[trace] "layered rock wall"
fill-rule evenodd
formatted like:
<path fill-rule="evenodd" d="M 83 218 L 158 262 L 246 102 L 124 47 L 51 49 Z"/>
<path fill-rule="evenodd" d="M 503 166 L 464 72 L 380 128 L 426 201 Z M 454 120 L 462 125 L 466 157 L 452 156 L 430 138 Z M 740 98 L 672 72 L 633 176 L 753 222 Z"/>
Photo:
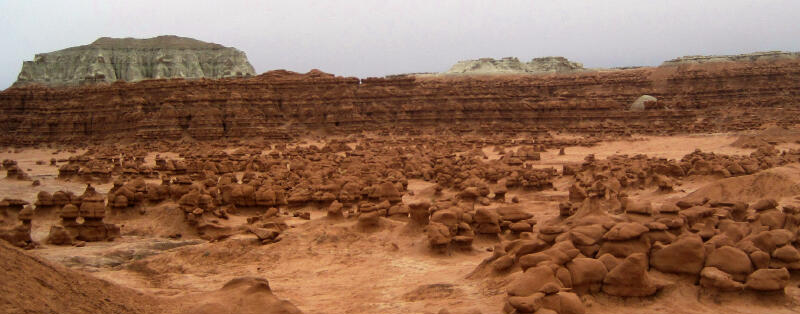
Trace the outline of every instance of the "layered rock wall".
<path fill-rule="evenodd" d="M 11 88 L 0 93 L 0 145 L 27 145 L 46 142 L 63 143 L 84 143 L 88 141 L 176 139 L 189 137 L 200 140 L 243 138 L 287 139 L 313 129 L 344 134 L 366 130 L 405 133 L 437 132 L 530 133 L 560 131 L 593 134 L 645 133 L 658 134 L 744 130 L 770 123 L 786 126 L 800 122 L 800 60 L 789 59 L 764 62 L 706 64 L 540 76 L 523 75 L 367 78 L 338 77 L 317 71 L 301 74 L 284 71 L 274 71 L 250 78 L 183 80 L 179 79 L 55 89 L 39 87 Z M 644 93 L 658 98 L 658 107 L 642 111 L 627 111 L 628 106 Z"/>

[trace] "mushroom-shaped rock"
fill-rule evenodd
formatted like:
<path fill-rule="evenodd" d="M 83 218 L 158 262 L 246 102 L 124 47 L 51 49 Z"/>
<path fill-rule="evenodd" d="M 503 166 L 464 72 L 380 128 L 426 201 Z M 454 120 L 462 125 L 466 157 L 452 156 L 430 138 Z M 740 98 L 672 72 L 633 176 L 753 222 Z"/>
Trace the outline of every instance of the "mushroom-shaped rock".
<path fill-rule="evenodd" d="M 71 204 L 66 204 L 61 210 L 59 216 L 63 219 L 73 219 L 73 220 L 79 217 L 79 210 L 75 205 Z"/>
<path fill-rule="evenodd" d="M 110 207 L 115 208 L 123 208 L 128 206 L 128 199 L 125 195 L 119 194 L 117 194 L 114 198 L 113 200 L 109 200 L 110 202 Z"/>
<path fill-rule="evenodd" d="M 604 264 L 600 260 L 589 258 L 578 257 L 571 260 L 566 266 L 570 273 L 572 280 L 572 285 L 576 287 L 585 286 L 602 283 L 607 273 L 607 270 Z"/>
<path fill-rule="evenodd" d="M 257 236 L 263 244 L 265 240 L 268 243 L 272 242 L 280 233 L 280 231 L 278 230 L 264 228 L 260 228 L 252 227 L 254 228 L 249 228 L 248 231 L 249 231 Z"/>
<path fill-rule="evenodd" d="M 640 297 L 652 295 L 656 293 L 659 287 L 649 276 L 647 272 L 647 258 L 645 254 L 637 253 L 629 256 L 620 264 L 610 271 L 606 276 L 604 280 L 602 290 L 609 295 L 629 297 Z"/>
<path fill-rule="evenodd" d="M 769 254 L 760 250 L 756 250 L 749 254 L 751 261 L 753 264 L 754 269 L 759 269 L 768 268 L 770 264 L 771 258 Z"/>
<path fill-rule="evenodd" d="M 528 219 L 533 218 L 533 214 L 528 213 L 524 211 L 521 207 L 517 206 L 504 206 L 503 207 L 499 207 L 496 211 L 499 216 L 504 220 L 515 222 Z"/>
<path fill-rule="evenodd" d="M 274 190 L 267 188 L 261 188 L 255 192 L 256 204 L 259 206 L 269 206 L 280 205 L 276 201 L 276 194 Z"/>
<path fill-rule="evenodd" d="M 18 214 L 18 219 L 24 224 L 28 224 L 33 219 L 34 213 L 33 207 L 30 205 L 26 205 Z"/>
<path fill-rule="evenodd" d="M 552 295 L 558 293 L 560 290 L 560 285 L 555 283 L 556 282 L 550 282 L 548 283 L 547 283 L 541 288 L 539 292 L 541 292 L 545 294 L 546 295 Z"/>
<path fill-rule="evenodd" d="M 702 239 L 696 236 L 686 236 L 680 238 L 668 245 L 664 246 L 657 244 L 652 248 L 650 259 L 650 265 L 663 272 L 693 274 L 697 274 L 704 268 L 705 251 Z"/>
<path fill-rule="evenodd" d="M 53 196 L 49 193 L 45 191 L 40 191 L 37 195 L 37 200 L 34 204 L 38 207 L 47 207 L 52 206 L 54 205 Z"/>
<path fill-rule="evenodd" d="M 128 187 L 128 186 L 124 186 L 120 188 L 113 194 L 125 196 L 127 200 L 132 203 L 135 201 L 135 191 Z"/>
<path fill-rule="evenodd" d="M 757 270 L 748 276 L 745 286 L 747 289 L 759 291 L 776 291 L 783 290 L 787 285 L 790 278 L 790 272 L 785 268 L 781 268 L 779 269 L 761 269 Z"/>
<path fill-rule="evenodd" d="M 680 211 L 680 207 L 672 203 L 664 203 L 658 208 L 658 212 L 661 214 L 676 214 Z"/>
<path fill-rule="evenodd" d="M 744 288 L 744 284 L 741 283 L 734 280 L 731 275 L 714 267 L 705 267 L 700 273 L 700 286 L 707 288 L 716 289 L 722 291 L 739 291 Z"/>
<path fill-rule="evenodd" d="M 182 195 L 179 200 L 178 203 L 181 209 L 182 209 L 186 212 L 190 212 L 197 208 L 199 203 L 200 194 L 196 191 L 192 191 L 192 192 Z"/>
<path fill-rule="evenodd" d="M 411 220 L 412 221 L 419 225 L 427 225 L 429 221 L 430 214 L 429 209 L 431 205 L 429 202 L 421 202 L 409 203 L 409 212 Z"/>
<path fill-rule="evenodd" d="M 278 217 L 279 211 L 276 207 L 270 207 L 263 215 L 264 218 Z"/>
<path fill-rule="evenodd" d="M 561 284 L 556 277 L 554 269 L 549 265 L 542 265 L 530 268 L 526 270 L 512 282 L 509 285 L 507 289 L 509 296 L 529 296 L 540 291 L 545 284 L 552 283 L 556 283 Z"/>
<path fill-rule="evenodd" d="M 474 240 L 474 236 L 468 235 L 457 235 L 453 237 L 451 241 L 454 247 L 459 250 L 466 251 L 471 251 L 472 249 L 472 244 Z"/>
<path fill-rule="evenodd" d="M 58 191 L 52 194 L 53 205 L 61 207 L 69 203 L 74 197 L 74 196 L 71 192 L 69 193 L 62 191 Z"/>
<path fill-rule="evenodd" d="M 624 259 L 622 258 L 615 257 L 614 255 L 610 254 L 601 254 L 597 259 L 603 263 L 605 265 L 606 269 L 610 271 L 620 264 L 621 264 Z"/>
<path fill-rule="evenodd" d="M 379 227 L 380 217 L 377 211 L 368 212 L 360 213 L 358 217 L 358 226 L 363 229 L 369 229 Z"/>
<path fill-rule="evenodd" d="M 715 267 L 734 276 L 734 279 L 743 279 L 748 274 L 752 272 L 753 268 L 750 258 L 747 253 L 738 248 L 730 246 L 723 246 L 713 250 L 708 256 L 705 263 L 705 267 Z"/>
<path fill-rule="evenodd" d="M 519 262 L 520 265 L 523 270 L 536 266 L 543 262 L 550 262 L 561 265 L 569 261 L 572 258 L 564 252 L 555 248 L 551 248 L 544 251 L 535 253 L 528 254 L 520 257 Z"/>
<path fill-rule="evenodd" d="M 602 224 L 589 224 L 591 225 L 586 225 L 575 227 L 570 230 L 571 240 L 577 245 L 582 245 L 587 246 L 596 244 L 601 240 L 603 236 L 607 231 Z"/>
<path fill-rule="evenodd" d="M 583 314 L 586 312 L 586 308 L 580 298 L 577 294 L 571 292 L 561 291 L 555 295 L 558 301 L 552 303 L 559 303 L 557 314 Z M 547 308 L 547 305 L 551 303 L 546 300 L 545 301 L 545 308 Z"/>
<path fill-rule="evenodd" d="M 626 213 L 631 213 L 645 215 L 653 215 L 653 209 L 651 204 L 649 201 L 639 200 L 635 200 L 627 199 L 623 204 Z"/>
<path fill-rule="evenodd" d="M 568 197 L 569 201 L 574 202 L 580 202 L 587 198 L 587 194 L 586 190 L 577 183 L 574 183 L 569 189 L 568 194 L 569 192 Z"/>
<path fill-rule="evenodd" d="M 390 182 L 383 182 L 375 187 L 373 191 L 370 195 L 370 197 L 375 199 L 382 200 L 387 200 L 392 203 L 395 203 L 401 201 L 402 195 L 397 189 L 395 185 Z"/>
<path fill-rule="evenodd" d="M 492 262 L 492 267 L 495 271 L 500 272 L 510 269 L 514 264 L 514 260 L 513 256 L 507 255 L 503 255 Z"/>
<path fill-rule="evenodd" d="M 79 210 L 81 217 L 88 218 L 101 219 L 105 217 L 105 210 L 104 201 L 103 197 L 98 194 L 92 194 L 88 196 L 83 198 Z"/>
<path fill-rule="evenodd" d="M 532 239 L 530 240 L 521 240 L 516 247 L 515 257 L 518 259 L 527 254 L 539 252 L 544 249 L 548 248 L 549 244 L 539 239 Z"/>
<path fill-rule="evenodd" d="M 393 205 L 388 209 L 387 215 L 391 217 L 402 218 L 407 218 L 409 215 L 409 207 L 406 205 L 401 203 L 397 203 Z"/>
<path fill-rule="evenodd" d="M 494 211 L 490 209 L 483 208 L 479 208 L 475 213 L 473 219 L 477 225 L 475 231 L 480 234 L 496 234 L 501 232 L 500 223 L 500 216 Z"/>
<path fill-rule="evenodd" d="M 539 232 L 538 237 L 546 242 L 550 243 L 554 243 L 559 236 L 566 231 L 566 227 L 559 225 L 544 225 L 539 228 Z"/>
<path fill-rule="evenodd" d="M 73 243 L 73 239 L 69 232 L 62 226 L 57 225 L 53 225 L 50 229 L 48 236 L 46 239 L 46 243 L 56 245 L 70 245 Z"/>
<path fill-rule="evenodd" d="M 755 210 L 756 211 L 762 211 L 775 208 L 777 207 L 778 203 L 775 199 L 761 199 L 752 205 L 751 208 Z"/>
<path fill-rule="evenodd" d="M 761 211 L 758 215 L 758 221 L 763 225 L 769 227 L 769 229 L 780 229 L 784 227 L 786 220 L 787 215 L 783 212 L 776 208 Z"/>
<path fill-rule="evenodd" d="M 546 294 L 539 292 L 526 296 L 509 296 L 508 300 L 508 304 L 512 309 L 509 311 L 514 311 L 517 313 L 540 313 L 547 310 L 542 308 L 544 298 Z"/>
<path fill-rule="evenodd" d="M 505 200 L 505 197 L 508 191 L 506 186 L 498 184 L 494 189 L 493 191 L 495 200 L 501 200 L 501 201 Z"/>
<path fill-rule="evenodd" d="M 763 231 L 751 236 L 744 240 L 752 240 L 753 245 L 757 248 L 766 252 L 771 252 L 779 247 L 787 244 L 797 239 L 794 233 L 785 229 L 775 229 L 777 230 Z"/>
<path fill-rule="evenodd" d="M 791 263 L 800 261 L 800 253 L 794 246 L 790 245 L 785 245 L 779 248 L 772 252 L 772 257 L 773 257 L 784 262 Z"/>
<path fill-rule="evenodd" d="M 327 217 L 332 218 L 342 218 L 343 216 L 342 212 L 343 206 L 343 205 L 336 200 L 335 200 L 328 206 L 327 213 Z"/>
<path fill-rule="evenodd" d="M 636 238 L 648 231 L 650 229 L 640 223 L 634 222 L 622 222 L 614 225 L 603 237 L 604 240 L 619 241 L 628 240 Z"/>
<path fill-rule="evenodd" d="M 473 186 L 466 188 L 460 192 L 458 193 L 458 197 L 465 200 L 474 200 L 480 197 L 480 192 L 478 188 Z"/>
<path fill-rule="evenodd" d="M 446 249 L 450 242 L 452 237 L 451 236 L 450 229 L 445 225 L 441 223 L 432 221 L 426 228 L 427 232 L 427 235 L 430 247 L 437 250 Z"/>
<path fill-rule="evenodd" d="M 519 221 L 521 222 L 516 222 L 509 225 L 509 228 L 512 232 L 517 233 L 526 232 L 530 232 L 532 231 L 532 227 L 528 222 L 524 221 Z"/>
<path fill-rule="evenodd" d="M 430 219 L 431 223 L 435 222 L 443 224 L 448 227 L 451 232 L 456 230 L 459 220 L 459 215 L 454 210 L 448 209 L 443 209 L 436 212 L 432 214 Z"/>
<path fill-rule="evenodd" d="M 499 224 L 500 216 L 494 211 L 490 209 L 484 208 L 478 208 L 475 212 L 473 219 L 476 223 L 481 224 Z"/>

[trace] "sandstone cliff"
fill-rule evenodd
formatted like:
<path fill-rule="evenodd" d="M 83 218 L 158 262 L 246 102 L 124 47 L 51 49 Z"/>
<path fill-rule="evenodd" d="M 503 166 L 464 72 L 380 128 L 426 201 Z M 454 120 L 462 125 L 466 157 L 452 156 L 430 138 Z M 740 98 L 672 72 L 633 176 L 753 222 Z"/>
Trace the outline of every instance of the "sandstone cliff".
<path fill-rule="evenodd" d="M 460 61 L 443 74 L 533 74 L 556 73 L 567 73 L 585 70 L 581 63 L 573 62 L 563 57 L 549 57 L 535 58 L 527 63 L 520 62 L 516 57 L 507 57 L 499 60 L 488 58 L 483 58 L 475 60 L 470 60 Z"/>
<path fill-rule="evenodd" d="M 756 128 L 765 123 L 789 126 L 800 122 L 800 91 L 796 88 L 800 77 L 800 59 L 782 59 L 769 62 L 736 62 L 550 75 L 452 76 L 369 78 L 339 77 L 317 71 L 301 74 L 285 71 L 274 71 L 248 78 L 181 80 L 149 80 L 136 83 L 121 83 L 57 89 L 35 86 L 8 89 L 0 93 L 0 145 L 27 145 L 45 142 L 84 143 L 88 141 L 178 139 L 189 137 L 200 140 L 243 138 L 285 139 L 312 130 L 349 134 L 367 130 L 411 134 L 424 132 L 535 133 L 549 131 L 561 131 L 594 134 L 646 133 L 657 134 L 730 131 Z M 642 111 L 628 111 L 630 104 L 642 95 L 650 95 L 658 99 L 657 105 Z"/>
<path fill-rule="evenodd" d="M 69 48 L 49 53 L 37 54 L 33 61 L 25 61 L 17 80 L 13 86 L 21 86 L 33 84 L 41 84 L 49 86 L 78 85 L 124 81 L 133 82 L 147 79 L 170 78 L 220 78 L 255 75 L 255 71 L 248 61 L 245 53 L 236 49 L 188 38 L 173 36 L 161 36 L 149 39 L 115 38 L 103 37 L 88 45 Z"/>

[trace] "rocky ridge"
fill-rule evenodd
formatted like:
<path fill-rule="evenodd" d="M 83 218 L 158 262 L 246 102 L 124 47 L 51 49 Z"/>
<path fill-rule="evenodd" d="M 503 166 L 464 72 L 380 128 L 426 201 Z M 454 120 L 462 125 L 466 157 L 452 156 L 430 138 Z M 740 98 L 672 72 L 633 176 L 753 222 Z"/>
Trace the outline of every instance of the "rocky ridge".
<path fill-rule="evenodd" d="M 234 48 L 178 36 L 161 36 L 147 39 L 115 38 L 103 37 L 88 45 L 73 47 L 49 53 L 37 54 L 33 61 L 25 61 L 17 80 L 13 86 L 24 86 L 34 84 L 50 86 L 81 85 L 122 81 L 134 82 L 147 79 L 170 78 L 217 78 L 255 75 L 255 71 L 248 61 L 245 53 Z"/>

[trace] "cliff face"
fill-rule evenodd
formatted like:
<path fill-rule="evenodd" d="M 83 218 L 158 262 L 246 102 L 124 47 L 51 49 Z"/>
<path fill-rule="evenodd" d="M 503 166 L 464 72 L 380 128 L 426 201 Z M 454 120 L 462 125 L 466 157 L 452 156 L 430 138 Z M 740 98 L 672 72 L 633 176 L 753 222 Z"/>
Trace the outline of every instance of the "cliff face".
<path fill-rule="evenodd" d="M 499 60 L 488 58 L 460 61 L 443 74 L 535 74 L 558 73 L 567 73 L 580 71 L 584 71 L 583 64 L 570 61 L 563 57 L 549 57 L 535 58 L 527 63 L 520 62 L 519 59 L 512 57 L 507 57 Z"/>
<path fill-rule="evenodd" d="M 36 86 L 8 89 L 0 93 L 0 144 L 34 144 L 43 142 L 80 143 L 91 141 L 137 139 L 141 140 L 193 138 L 203 140 L 230 138 L 262 138 L 280 140 L 314 130 L 346 134 L 364 130 L 403 133 L 442 132 L 516 133 L 525 132 L 563 131 L 591 134 L 649 133 L 654 134 L 727 131 L 754 128 L 764 123 L 773 123 L 784 126 L 800 123 L 800 60 L 790 59 L 770 62 L 734 62 L 553 75 L 457 76 L 367 78 L 338 77 L 317 71 L 301 74 L 284 71 L 275 71 L 248 78 L 184 80 L 159 80 L 57 89 Z M 643 94 L 656 96 L 658 106 L 642 111 L 627 111 L 631 103 Z"/>
<path fill-rule="evenodd" d="M 245 54 L 237 49 L 177 36 L 161 36 L 149 39 L 117 38 L 101 38 L 88 45 L 69 48 L 49 53 L 37 54 L 33 61 L 25 61 L 17 80 L 13 86 L 23 86 L 33 84 L 41 84 L 49 86 L 82 85 L 96 83 L 108 83 L 118 81 L 132 82 L 147 79 L 170 78 L 220 78 L 255 75 L 255 71 L 249 63 Z"/>

